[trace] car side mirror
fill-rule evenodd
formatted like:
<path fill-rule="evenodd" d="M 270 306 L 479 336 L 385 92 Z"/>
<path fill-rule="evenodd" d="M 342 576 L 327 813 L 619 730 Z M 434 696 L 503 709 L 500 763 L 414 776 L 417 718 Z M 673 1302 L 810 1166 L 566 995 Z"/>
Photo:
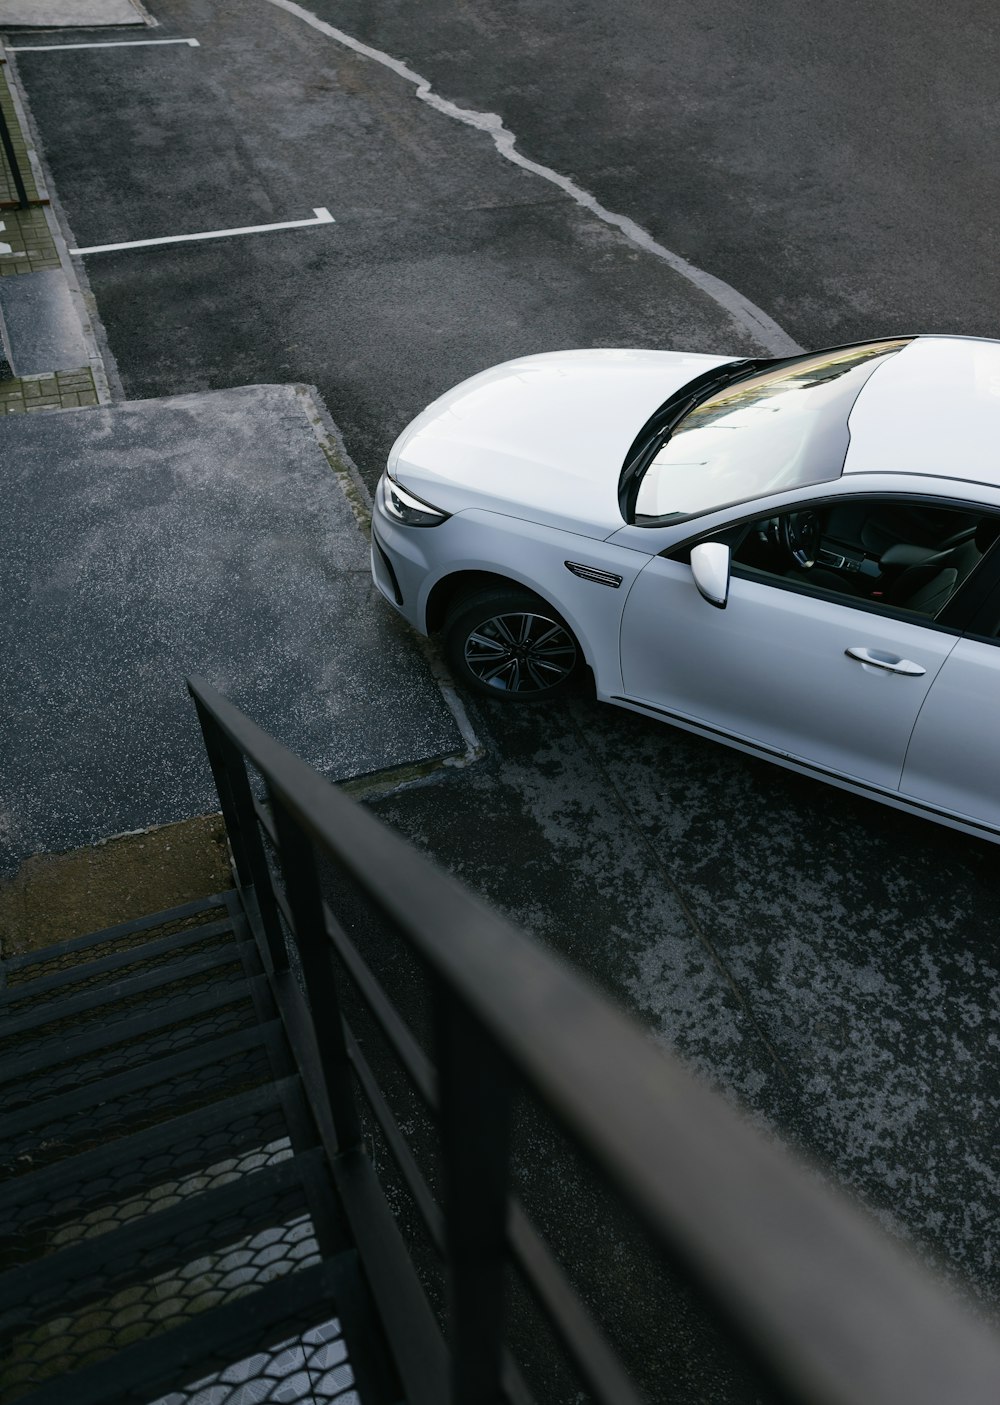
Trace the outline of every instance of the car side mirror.
<path fill-rule="evenodd" d="M 718 609 L 726 609 L 730 578 L 731 554 L 729 546 L 719 542 L 702 542 L 692 548 L 690 555 L 690 563 L 695 584 L 702 597 Z"/>

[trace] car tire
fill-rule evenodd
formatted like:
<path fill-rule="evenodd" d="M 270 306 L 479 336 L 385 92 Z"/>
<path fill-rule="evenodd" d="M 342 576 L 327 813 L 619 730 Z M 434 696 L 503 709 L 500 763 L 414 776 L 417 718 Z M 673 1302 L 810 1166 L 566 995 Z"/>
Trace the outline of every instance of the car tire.
<path fill-rule="evenodd" d="M 506 701 L 523 703 L 548 701 L 569 692 L 578 682 L 583 667 L 582 652 L 568 625 L 556 611 L 528 590 L 493 588 L 457 599 L 448 612 L 443 629 L 445 653 L 457 682 L 481 694 Z"/>

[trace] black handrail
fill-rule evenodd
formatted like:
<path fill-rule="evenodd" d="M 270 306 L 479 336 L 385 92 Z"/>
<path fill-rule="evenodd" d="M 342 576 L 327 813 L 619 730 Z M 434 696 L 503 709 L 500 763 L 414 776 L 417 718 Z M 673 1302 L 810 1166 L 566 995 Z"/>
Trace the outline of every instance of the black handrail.
<path fill-rule="evenodd" d="M 1000 1342 L 873 1222 L 646 1038 L 640 1029 L 584 981 L 492 911 L 260 729 L 202 679 L 188 682 L 198 710 L 247 905 L 268 963 L 280 973 L 287 924 L 316 1010 L 334 1014 L 339 1030 L 322 1052 L 328 1109 L 338 1103 L 333 1136 L 356 1148 L 356 1108 L 346 1083 L 353 1036 L 341 1039 L 329 941 L 362 970 L 365 962 L 323 903 L 310 850 L 331 856 L 376 910 L 422 959 L 437 990 L 438 1088 L 430 1087 L 424 1066 L 413 1073 L 440 1117 L 446 1176 L 444 1219 L 450 1303 L 448 1347 L 452 1405 L 511 1400 L 522 1389 L 506 1360 L 501 1304 L 505 1255 L 515 1256 L 596 1396 L 619 1405 L 626 1380 L 589 1317 L 508 1191 L 506 1112 L 514 1085 L 523 1083 L 603 1171 L 626 1205 L 639 1214 L 657 1243 L 699 1283 L 720 1314 L 791 1398 L 814 1405 L 992 1405 L 1000 1396 Z M 274 888 L 258 817 L 277 841 L 285 894 Z M 385 1025 L 398 1018 L 372 976 L 365 991 L 372 1011 Z M 273 824 L 252 800 L 247 761 L 265 781 Z"/>

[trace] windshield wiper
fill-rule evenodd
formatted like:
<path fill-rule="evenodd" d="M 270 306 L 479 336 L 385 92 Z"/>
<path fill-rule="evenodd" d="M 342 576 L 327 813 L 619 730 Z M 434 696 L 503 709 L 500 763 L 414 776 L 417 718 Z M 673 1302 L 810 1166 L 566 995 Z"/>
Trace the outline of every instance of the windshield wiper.
<path fill-rule="evenodd" d="M 671 407 L 668 415 L 661 419 L 664 413 L 663 409 L 656 414 L 657 422 L 654 432 L 648 435 L 644 429 L 644 441 L 638 452 L 625 466 L 620 481 L 620 489 L 625 490 L 633 479 L 645 471 L 652 459 L 668 440 L 674 428 L 699 402 L 702 396 L 690 396 L 675 404 L 668 402 Z"/>
<path fill-rule="evenodd" d="M 669 440 L 675 428 L 693 409 L 721 390 L 773 364 L 773 358 L 747 358 L 712 369 L 700 378 L 690 382 L 662 405 L 646 423 L 631 446 L 619 483 L 619 504 L 625 521 L 631 521 L 640 480 L 654 458 Z"/>

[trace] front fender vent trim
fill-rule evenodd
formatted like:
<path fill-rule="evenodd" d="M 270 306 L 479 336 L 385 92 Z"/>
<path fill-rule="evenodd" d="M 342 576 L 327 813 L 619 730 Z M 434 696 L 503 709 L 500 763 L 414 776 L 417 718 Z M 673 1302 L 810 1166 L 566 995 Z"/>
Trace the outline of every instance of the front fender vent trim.
<path fill-rule="evenodd" d="M 569 571 L 583 579 L 617 589 L 622 585 L 623 577 L 615 573 L 584 564 L 566 560 L 564 564 Z"/>

